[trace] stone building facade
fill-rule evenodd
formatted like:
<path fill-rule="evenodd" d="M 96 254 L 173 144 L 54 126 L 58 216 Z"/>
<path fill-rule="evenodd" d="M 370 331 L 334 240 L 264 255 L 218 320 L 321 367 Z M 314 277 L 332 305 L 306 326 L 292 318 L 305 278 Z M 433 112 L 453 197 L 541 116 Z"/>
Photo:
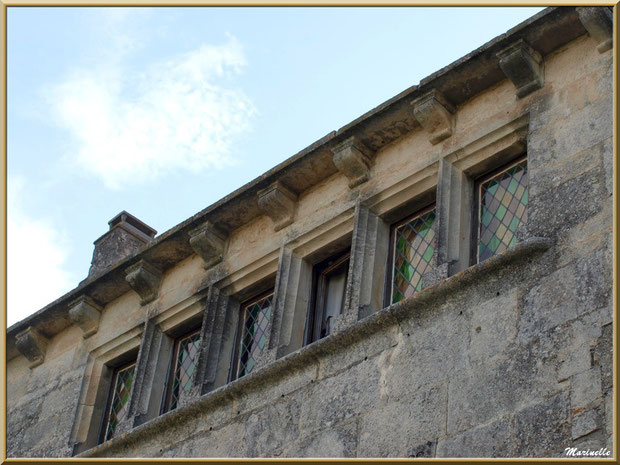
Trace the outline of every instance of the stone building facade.
<path fill-rule="evenodd" d="M 78 287 L 7 330 L 8 457 L 317 457 L 563 456 L 567 447 L 613 450 L 613 72 L 612 9 L 607 7 L 550 7 L 338 130 L 333 132 L 236 191 L 161 235 L 125 211 L 110 221 L 110 230 L 96 241 L 90 274 Z"/>

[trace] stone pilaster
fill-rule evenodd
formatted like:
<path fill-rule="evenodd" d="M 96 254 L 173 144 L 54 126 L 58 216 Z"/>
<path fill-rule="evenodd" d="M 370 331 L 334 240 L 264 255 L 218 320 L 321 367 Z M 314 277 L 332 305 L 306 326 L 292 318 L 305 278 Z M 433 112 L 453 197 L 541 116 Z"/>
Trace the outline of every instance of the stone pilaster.
<path fill-rule="evenodd" d="M 266 188 L 258 191 L 258 205 L 261 210 L 272 219 L 274 226 L 274 230 L 277 231 L 291 224 L 294 220 L 294 218 L 297 196 L 279 181 L 276 181 Z"/>
<path fill-rule="evenodd" d="M 274 311 L 269 343 L 269 350 L 275 353 L 274 359 L 281 357 L 301 347 L 304 343 L 304 331 L 308 310 L 308 305 L 312 283 L 312 266 L 293 252 L 290 248 L 283 246 L 280 251 L 279 261 L 274 294 Z"/>
<path fill-rule="evenodd" d="M 413 114 L 418 121 L 429 136 L 429 141 L 434 145 L 451 136 L 454 129 L 454 115 L 455 109 L 445 98 L 442 93 L 435 89 L 433 89 L 412 102 Z"/>
<path fill-rule="evenodd" d="M 534 91 L 543 87 L 544 83 L 544 73 L 543 60 L 540 54 L 529 46 L 523 39 L 519 40 L 497 53 L 500 67 L 509 80 L 515 85 L 518 98 L 522 98 Z"/>
<path fill-rule="evenodd" d="M 30 326 L 15 335 L 15 345 L 17 349 L 22 355 L 28 359 L 30 363 L 29 367 L 33 368 L 43 363 L 48 343 L 48 339 L 39 332 L 36 328 Z"/>
<path fill-rule="evenodd" d="M 354 136 L 352 136 L 332 148 L 333 157 L 333 161 L 339 171 L 345 175 L 349 180 L 349 187 L 353 188 L 365 182 L 370 178 L 369 169 L 372 162 L 372 152 L 359 140 Z"/>
<path fill-rule="evenodd" d="M 599 53 L 603 53 L 613 47 L 613 16 L 608 7 L 576 7 L 577 13 L 581 22 L 592 38 L 598 42 L 597 49 Z"/>
<path fill-rule="evenodd" d="M 334 332 L 339 332 L 350 326 L 354 325 L 357 321 L 383 308 L 385 278 L 385 274 L 389 245 L 389 226 L 365 205 L 358 203 L 355 210 L 355 217 L 351 248 L 351 252 L 343 312 L 334 322 Z"/>
<path fill-rule="evenodd" d="M 240 307 L 237 301 L 213 285 L 209 290 L 206 303 L 201 330 L 201 345 L 194 382 L 194 388 L 181 399 L 182 404 L 189 402 L 193 399 L 226 383 L 228 377 L 234 340 Z"/>
<path fill-rule="evenodd" d="M 193 250 L 203 259 L 205 268 L 209 268 L 222 261 L 226 243 L 226 237 L 224 233 L 219 231 L 211 222 L 207 221 L 204 224 L 188 232 L 190 237 L 189 242 Z"/>
<path fill-rule="evenodd" d="M 157 297 L 162 278 L 162 273 L 155 267 L 144 260 L 141 260 L 126 269 L 126 280 L 131 287 L 141 298 L 141 305 L 144 305 L 156 299 Z"/>
<path fill-rule="evenodd" d="M 79 326 L 85 339 L 96 333 L 98 329 L 100 316 L 102 311 L 102 307 L 98 305 L 95 301 L 86 295 L 82 295 L 70 303 L 69 304 L 69 316 L 72 321 Z"/>

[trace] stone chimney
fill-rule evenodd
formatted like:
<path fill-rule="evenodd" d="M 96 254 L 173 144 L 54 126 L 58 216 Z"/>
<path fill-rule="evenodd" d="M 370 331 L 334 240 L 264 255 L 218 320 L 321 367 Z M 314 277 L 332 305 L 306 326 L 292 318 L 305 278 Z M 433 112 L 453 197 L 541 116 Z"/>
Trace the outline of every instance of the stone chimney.
<path fill-rule="evenodd" d="M 110 230 L 103 235 L 94 242 L 95 247 L 89 272 L 89 276 L 99 273 L 115 263 L 131 254 L 152 240 L 155 236 L 157 231 L 127 212 L 122 211 L 108 222 Z"/>

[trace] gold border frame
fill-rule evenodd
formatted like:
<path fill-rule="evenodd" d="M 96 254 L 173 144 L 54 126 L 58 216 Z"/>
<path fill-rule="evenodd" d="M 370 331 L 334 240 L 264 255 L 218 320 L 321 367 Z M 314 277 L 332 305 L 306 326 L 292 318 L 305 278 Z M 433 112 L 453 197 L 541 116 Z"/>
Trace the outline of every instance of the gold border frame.
<path fill-rule="evenodd" d="M 392 0 L 381 2 L 371 0 L 329 1 L 287 0 L 283 1 L 265 0 L 250 1 L 246 0 L 215 1 L 185 0 L 174 2 L 167 0 L 155 0 L 133 1 L 113 0 L 86 2 L 82 0 L 47 1 L 35 0 L 0 0 L 0 20 L 2 37 L 0 82 L 2 89 L 3 104 L 0 119 L 2 135 L 2 171 L 0 175 L 2 182 L 2 244 L 0 256 L 2 263 L 1 284 L 3 309 L 0 314 L 3 336 L 0 340 L 3 364 L 0 373 L 0 425 L 4 435 L 0 440 L 0 463 L 72 463 L 76 464 L 153 462 L 164 463 L 238 463 L 241 459 L 135 459 L 93 458 L 89 459 L 53 458 L 17 458 L 7 459 L 6 438 L 7 427 L 6 350 L 7 280 L 7 40 L 7 7 L 80 6 L 163 6 L 177 7 L 184 6 L 225 6 L 246 7 L 255 6 L 422 6 L 437 7 L 438 1 Z M 527 0 L 511 0 L 480 2 L 449 0 L 438 4 L 443 6 L 579 6 L 585 3 L 589 6 L 613 6 L 614 30 L 613 60 L 616 71 L 618 62 L 618 1 L 587 2 L 576 0 L 551 0 L 546 2 Z M 618 196 L 614 194 L 613 205 L 613 314 L 613 367 L 617 368 L 617 350 L 618 342 L 617 326 L 618 296 L 616 291 L 618 282 L 618 232 L 620 225 L 618 211 L 620 204 Z M 243 459 L 243 461 L 258 463 L 326 463 L 336 461 L 340 463 L 412 463 L 412 459 Z M 511 463 L 544 462 L 589 461 L 589 458 L 558 458 L 536 459 L 519 458 L 501 459 L 486 458 L 468 459 L 446 459 L 435 458 L 423 460 L 434 463 L 481 462 Z M 613 85 L 614 93 L 613 115 L 616 123 L 613 127 L 613 146 L 614 150 L 613 167 L 614 178 L 613 183 L 614 193 L 618 192 L 618 102 L 618 78 L 615 72 Z M 618 415 L 617 406 L 618 373 L 617 369 L 614 371 L 613 404 L 614 452 L 618 451 Z M 615 462 L 615 459 L 596 459 L 602 463 Z"/>

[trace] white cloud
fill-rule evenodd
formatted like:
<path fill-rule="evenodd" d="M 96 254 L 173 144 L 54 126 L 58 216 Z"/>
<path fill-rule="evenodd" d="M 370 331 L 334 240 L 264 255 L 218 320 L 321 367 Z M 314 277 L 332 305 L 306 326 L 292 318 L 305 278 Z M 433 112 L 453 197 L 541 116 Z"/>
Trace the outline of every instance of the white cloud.
<path fill-rule="evenodd" d="M 108 188 L 119 189 L 126 185 L 134 185 L 155 180 L 172 171 L 183 170 L 195 173 L 211 168 L 220 168 L 235 162 L 230 150 L 236 136 L 248 129 L 251 118 L 256 112 L 249 98 L 240 90 L 224 86 L 227 77 L 239 72 L 246 63 L 241 44 L 232 36 L 222 45 L 205 44 L 194 50 L 151 65 L 141 72 L 134 71 L 130 64 L 132 60 L 123 44 L 134 41 L 128 36 L 114 43 L 118 51 L 100 67 L 76 69 L 62 82 L 50 89 L 50 102 L 54 121 L 68 131 L 73 142 L 65 158 L 69 164 L 83 172 L 99 177 Z"/>
<path fill-rule="evenodd" d="M 68 254 L 66 238 L 48 220 L 32 218 L 26 214 L 20 201 L 27 192 L 24 178 L 9 178 L 8 187 L 7 232 L 7 325 L 9 326 L 35 312 L 73 288 L 78 280 L 63 267 Z"/>

